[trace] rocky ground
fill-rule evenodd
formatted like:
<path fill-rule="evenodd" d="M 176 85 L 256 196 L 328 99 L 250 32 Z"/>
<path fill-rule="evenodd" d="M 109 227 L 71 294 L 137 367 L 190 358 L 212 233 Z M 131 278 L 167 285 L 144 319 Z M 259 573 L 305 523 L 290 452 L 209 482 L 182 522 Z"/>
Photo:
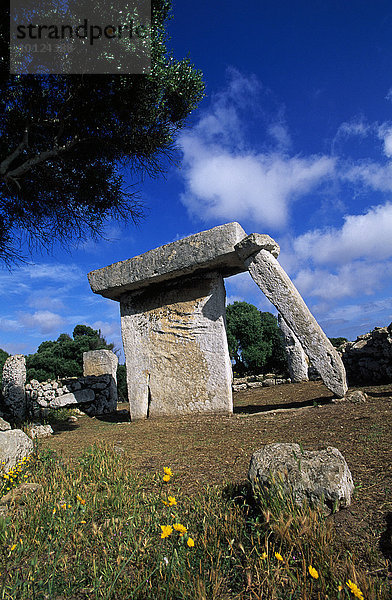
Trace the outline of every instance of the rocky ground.
<path fill-rule="evenodd" d="M 182 491 L 191 494 L 208 484 L 240 483 L 245 480 L 251 455 L 263 444 L 277 442 L 297 442 L 307 449 L 316 449 L 328 446 L 337 447 L 345 457 L 352 473 L 355 485 L 353 504 L 333 517 L 338 536 L 343 546 L 350 548 L 370 570 L 391 578 L 392 539 L 392 385 L 362 388 L 368 395 L 365 403 L 334 402 L 332 395 L 320 381 L 244 390 L 234 394 L 234 414 L 230 416 L 200 416 L 176 418 L 166 418 L 130 423 L 124 405 L 120 405 L 116 414 L 102 419 L 82 416 L 74 423 L 58 424 L 55 435 L 40 442 L 41 447 L 50 447 L 71 460 L 80 455 L 85 447 L 97 441 L 104 441 L 130 457 L 135 470 L 161 470 L 163 466 L 170 466 L 176 475 L 176 483 Z"/>

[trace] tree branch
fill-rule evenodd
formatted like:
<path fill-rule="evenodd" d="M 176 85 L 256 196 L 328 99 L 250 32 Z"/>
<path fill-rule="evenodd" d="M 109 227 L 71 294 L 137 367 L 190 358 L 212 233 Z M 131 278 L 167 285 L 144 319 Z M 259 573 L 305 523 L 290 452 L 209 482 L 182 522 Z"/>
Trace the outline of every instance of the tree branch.
<path fill-rule="evenodd" d="M 18 145 L 16 149 L 5 159 L 1 162 L 0 167 L 0 175 L 4 175 L 7 171 L 8 168 L 15 158 L 17 158 L 24 148 L 28 146 L 28 129 L 26 126 L 24 133 L 22 142 Z"/>
<path fill-rule="evenodd" d="M 26 161 L 21 165 L 12 171 L 10 171 L 3 176 L 4 180 L 10 179 L 14 180 L 18 177 L 24 174 L 32 168 L 37 165 L 68 150 L 82 140 L 77 137 L 75 137 L 72 141 L 62 146 L 56 146 L 50 150 L 45 151 Z"/>

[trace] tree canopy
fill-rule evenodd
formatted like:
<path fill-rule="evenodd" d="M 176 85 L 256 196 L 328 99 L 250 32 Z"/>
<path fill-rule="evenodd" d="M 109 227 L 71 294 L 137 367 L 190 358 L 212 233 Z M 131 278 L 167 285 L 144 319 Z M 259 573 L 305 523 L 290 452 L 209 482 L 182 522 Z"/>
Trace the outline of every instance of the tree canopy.
<path fill-rule="evenodd" d="M 0 259 L 10 264 L 23 257 L 20 241 L 21 237 L 33 245 L 49 247 L 54 239 L 62 242 L 101 236 L 106 218 L 138 220 L 144 212 L 138 198 L 138 187 L 143 177 L 160 175 L 174 159 L 176 132 L 184 125 L 187 117 L 203 97 L 204 87 L 201 74 L 188 59 L 176 60 L 167 48 L 166 26 L 171 10 L 171 0 L 152 0 L 151 75 L 0 75 Z M 8 69 L 4 57 L 8 56 L 7 12 L 1 18 L 0 37 L 3 73 Z"/>
<path fill-rule="evenodd" d="M 282 335 L 277 323 L 277 319 L 270 312 L 261 312 L 253 305 L 246 302 L 236 302 L 227 306 L 226 312 L 227 326 L 227 337 L 230 357 L 234 362 L 234 369 L 238 374 L 250 373 L 254 374 L 270 371 L 282 373 L 287 372 L 287 362 Z"/>
<path fill-rule="evenodd" d="M 45 341 L 41 343 L 35 354 L 26 356 L 27 380 L 36 379 L 39 381 L 64 377 L 83 376 L 83 353 L 91 350 L 104 349 L 113 350 L 113 344 L 106 341 L 99 330 L 95 330 L 90 327 L 83 325 L 78 325 L 74 328 L 72 339 L 68 334 L 62 333 L 56 341 Z"/>

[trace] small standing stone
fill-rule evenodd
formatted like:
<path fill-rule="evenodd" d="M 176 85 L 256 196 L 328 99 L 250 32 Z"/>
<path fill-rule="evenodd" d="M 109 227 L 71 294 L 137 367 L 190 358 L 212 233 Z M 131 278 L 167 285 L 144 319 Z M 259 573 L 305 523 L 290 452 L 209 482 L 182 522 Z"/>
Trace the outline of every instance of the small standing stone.
<path fill-rule="evenodd" d="M 4 403 L 8 412 L 13 420 L 19 422 L 23 421 L 26 417 L 27 411 L 27 407 L 25 390 L 26 378 L 26 364 L 24 355 L 15 355 L 7 358 L 3 367 L 2 388 Z"/>

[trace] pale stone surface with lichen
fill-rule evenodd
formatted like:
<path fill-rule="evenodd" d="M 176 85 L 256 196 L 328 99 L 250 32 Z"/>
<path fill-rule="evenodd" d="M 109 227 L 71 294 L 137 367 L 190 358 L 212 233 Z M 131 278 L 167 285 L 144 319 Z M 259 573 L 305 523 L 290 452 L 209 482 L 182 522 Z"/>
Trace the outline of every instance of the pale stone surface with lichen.
<path fill-rule="evenodd" d="M 22 421 L 26 418 L 27 410 L 25 391 L 26 375 L 26 361 L 23 355 L 18 354 L 7 358 L 3 367 L 2 380 L 2 389 L 3 401 L 7 412 L 14 421 Z"/>
<path fill-rule="evenodd" d="M 246 269 L 235 251 L 234 246 L 247 235 L 238 223 L 234 222 L 215 227 L 162 246 L 130 259 L 113 264 L 91 272 L 87 275 L 93 292 L 112 299 L 120 300 L 121 295 L 127 292 L 151 285 L 200 272 L 218 271 L 227 276 L 242 272 Z"/>
<path fill-rule="evenodd" d="M 308 381 L 308 374 L 309 362 L 307 356 L 297 338 L 293 332 L 286 323 L 282 316 L 279 313 L 278 318 L 279 326 L 284 338 L 285 349 L 288 362 L 288 367 L 291 381 L 294 383 L 300 383 L 298 382 Z"/>

